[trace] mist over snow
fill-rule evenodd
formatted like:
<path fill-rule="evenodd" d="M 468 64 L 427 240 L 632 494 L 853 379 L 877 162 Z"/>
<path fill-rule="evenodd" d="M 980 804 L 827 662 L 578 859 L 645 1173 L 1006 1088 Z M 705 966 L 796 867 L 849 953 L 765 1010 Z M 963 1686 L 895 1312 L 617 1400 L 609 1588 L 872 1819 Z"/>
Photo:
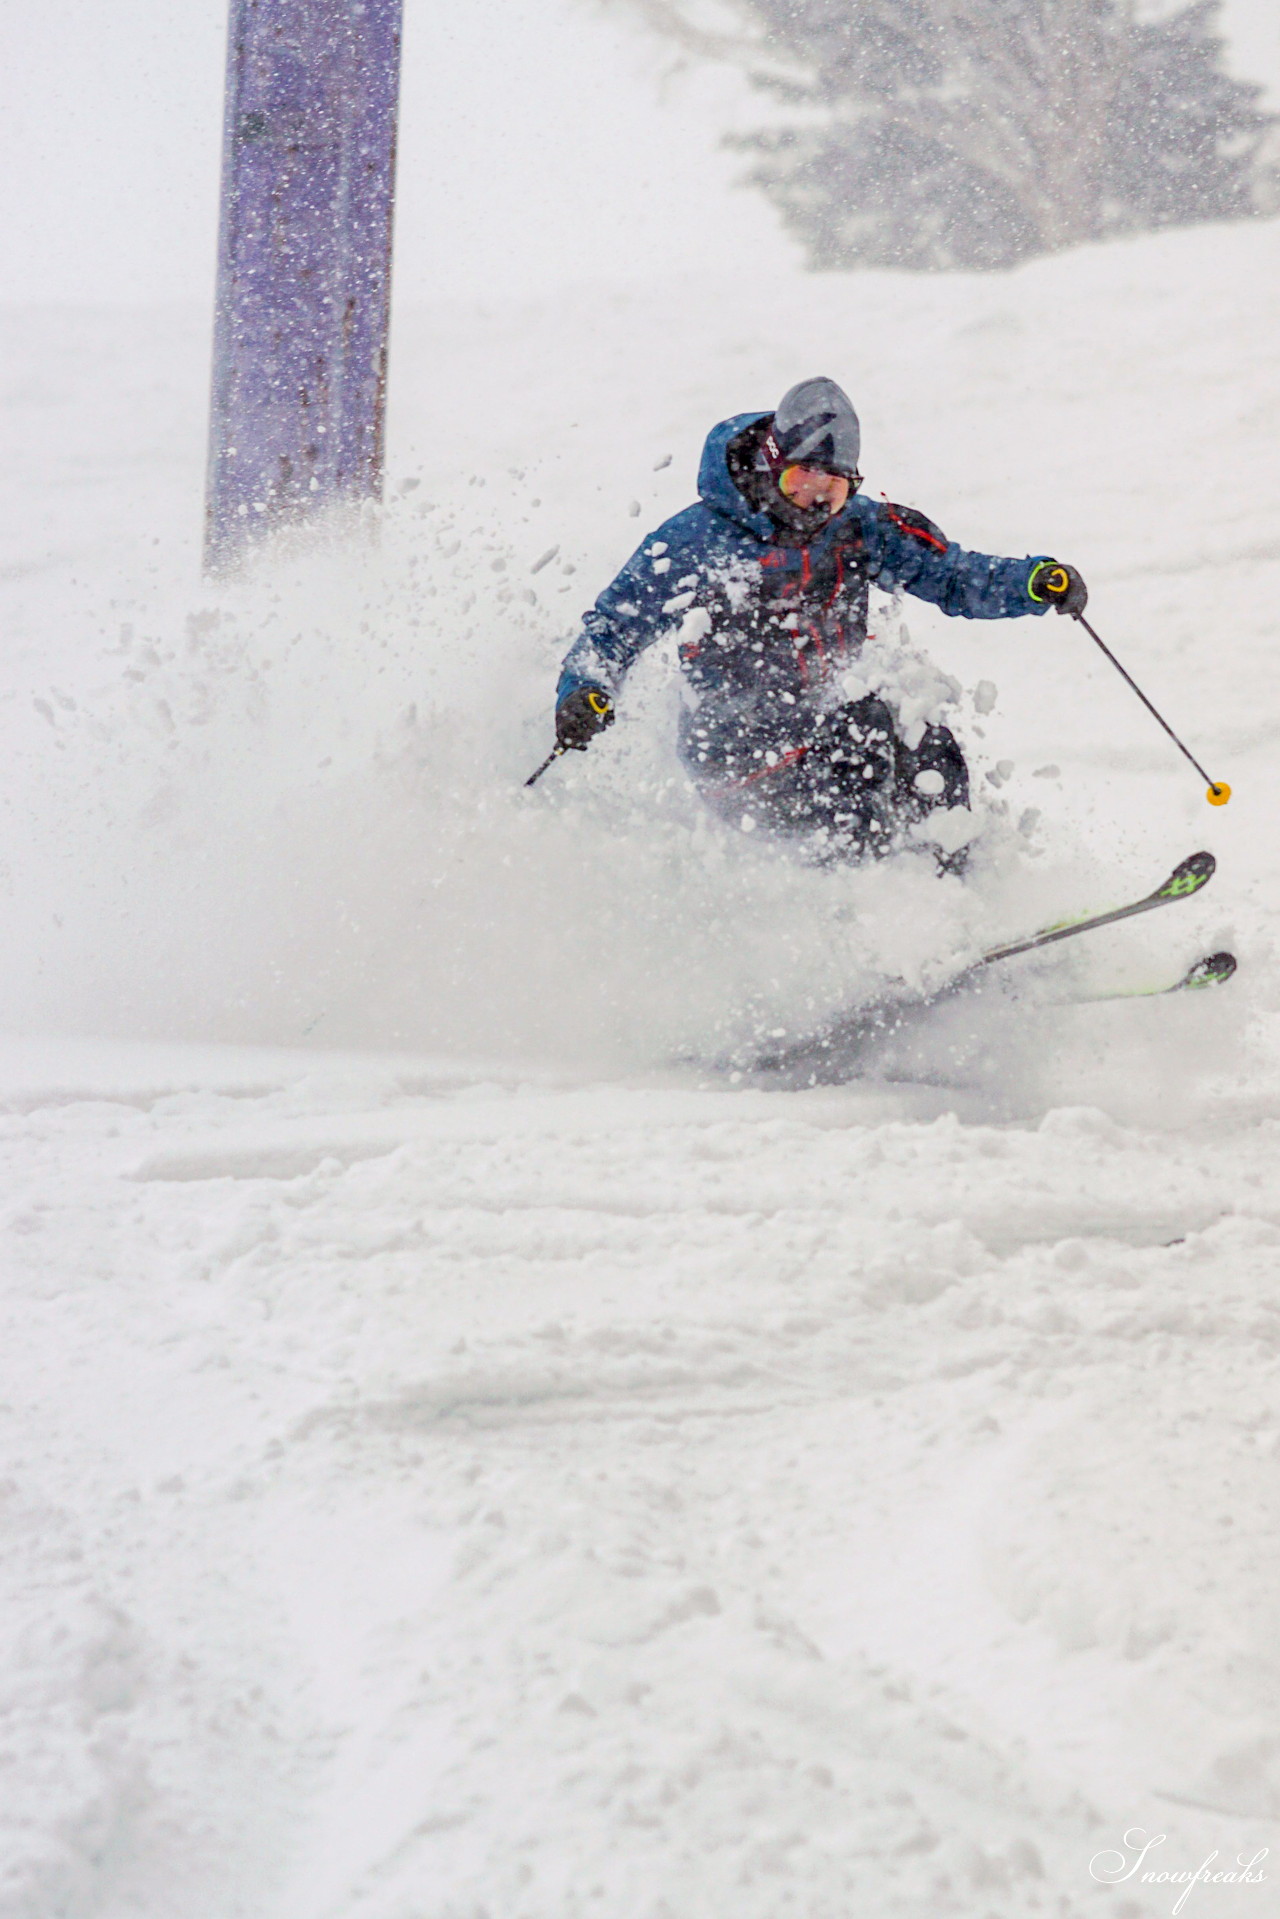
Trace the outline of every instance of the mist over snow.
<path fill-rule="evenodd" d="M 508 65 L 495 70 L 500 9 L 446 19 L 411 8 L 386 507 L 379 521 L 269 552 L 235 584 L 199 576 L 214 145 L 221 21 L 150 21 L 166 105 L 123 152 L 87 72 L 122 56 L 91 8 L 20 22 L 24 59 L 85 122 L 58 150 L 68 220 L 42 245 L 34 187 L 3 210 L 30 300 L 0 308 L 0 740 L 0 1322 L 0 1919 L 992 1919 L 1157 1919 L 1180 1889 L 1124 1875 L 1140 1828 L 1169 1874 L 1254 1859 L 1257 1882 L 1194 1886 L 1184 1910 L 1219 1919 L 1271 1913 L 1280 1782 L 1275 1615 L 1280 1087 L 1275 649 L 1280 633 L 1280 223 L 1204 227 L 1066 253 L 999 276 L 805 275 L 762 206 L 724 189 L 715 78 L 669 80 L 611 14 L 512 7 Z M 1060 554 L 1083 571 L 1098 629 L 1234 797 L 1220 810 L 1078 627 L 1065 620 L 970 624 L 878 598 L 865 672 L 961 735 L 974 774 L 977 852 L 963 884 L 912 854 L 854 873 L 809 865 L 699 809 L 673 756 L 676 669 L 669 641 L 645 656 L 609 734 L 523 787 L 552 744 L 555 671 L 584 608 L 651 527 L 689 501 L 705 429 L 819 371 L 847 386 L 862 417 L 867 483 L 980 550 Z M 928 986 L 994 941 L 1151 887 L 1200 846 L 1219 860 L 1205 896 L 1005 970 L 1006 990 L 938 1009 L 841 1086 L 777 1091 L 726 1070 L 742 1043 L 810 1029 L 891 977 Z M 442 274 L 439 150 L 475 121 L 490 57 L 503 137 L 459 184 Z M 1241 960 L 1231 986 L 1205 994 L 1063 1006 L 1074 988 L 1161 984 L 1221 947 Z M 1264 61 L 1270 18 L 1238 4 L 1233 59 Z"/>
<path fill-rule="evenodd" d="M 1268 563 L 1266 408 L 1222 421 L 1220 386 L 1199 376 L 1225 340 L 1256 381 L 1272 362 L 1265 311 L 1248 287 L 1275 231 L 1167 236 L 1042 263 L 1008 279 L 799 275 L 728 318 L 715 279 L 511 309 L 407 308 L 397 319 L 389 501 L 380 534 L 267 557 L 245 583 L 218 587 L 196 579 L 201 330 L 194 322 L 102 314 L 9 320 L 23 458 L 11 469 L 12 629 L 27 685 L 11 688 L 6 858 L 12 958 L 0 992 L 8 1025 L 155 1037 L 412 1048 L 458 1056 L 659 1067 L 687 1054 L 713 1055 L 746 1031 L 817 1024 L 880 976 L 924 981 L 1040 915 L 1091 906 L 1119 869 L 1157 878 L 1208 834 L 1221 857 L 1256 839 L 1248 802 L 1208 817 L 1195 781 L 1072 625 L 952 623 L 919 603 L 879 601 L 868 671 L 919 677 L 920 712 L 953 722 L 973 759 L 980 840 L 971 882 L 937 881 L 925 855 L 853 875 L 799 865 L 776 846 L 712 822 L 690 793 L 670 747 L 678 695 L 670 643 L 645 658 L 613 734 L 526 793 L 522 778 L 546 753 L 556 666 L 584 605 L 648 528 L 688 499 L 705 426 L 780 390 L 798 366 L 826 364 L 856 393 L 864 417 L 870 487 L 925 506 L 957 538 L 988 550 L 1071 552 L 1088 574 L 1109 637 L 1218 762 L 1261 747 L 1230 676 L 1205 671 L 1204 622 L 1230 623 L 1249 649 L 1253 570 Z M 1111 936 L 1110 967 L 1192 959 L 1205 937 L 1201 913 Z M 1193 446 L 1196 512 L 1188 519 L 1178 475 Z M 1227 914 L 1243 902 L 1229 871 L 1210 898 Z M 1211 928 L 1264 942 L 1264 924 L 1230 919 Z"/>

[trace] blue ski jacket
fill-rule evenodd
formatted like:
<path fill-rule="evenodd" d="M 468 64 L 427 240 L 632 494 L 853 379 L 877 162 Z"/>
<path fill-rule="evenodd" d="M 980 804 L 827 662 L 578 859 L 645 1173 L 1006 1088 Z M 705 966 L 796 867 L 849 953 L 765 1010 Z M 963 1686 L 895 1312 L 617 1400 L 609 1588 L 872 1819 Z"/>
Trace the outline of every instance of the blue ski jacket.
<path fill-rule="evenodd" d="M 556 703 L 582 685 L 599 686 L 615 695 L 640 652 L 668 633 L 677 634 L 680 662 L 698 714 L 715 725 L 769 729 L 771 711 L 782 731 L 793 729 L 798 707 L 812 710 L 832 703 L 831 680 L 857 656 L 866 638 L 869 587 L 901 588 L 957 617 L 991 619 L 1041 614 L 1048 608 L 1028 595 L 1029 575 L 1045 555 L 1007 559 L 965 550 L 915 510 L 855 494 L 806 546 L 793 546 L 766 513 L 755 509 L 731 478 L 725 449 L 763 413 L 737 415 L 713 427 L 705 442 L 698 479 L 699 502 L 674 515 L 647 537 L 584 618 L 583 629 L 563 662 Z"/>

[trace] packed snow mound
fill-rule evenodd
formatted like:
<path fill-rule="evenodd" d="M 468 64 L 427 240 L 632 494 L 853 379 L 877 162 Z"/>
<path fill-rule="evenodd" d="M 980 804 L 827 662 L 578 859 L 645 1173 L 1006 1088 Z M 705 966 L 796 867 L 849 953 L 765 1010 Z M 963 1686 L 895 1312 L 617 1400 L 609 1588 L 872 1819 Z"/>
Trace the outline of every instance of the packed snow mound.
<path fill-rule="evenodd" d="M 1280 1536 L 1275 1515 L 1275 1119 L 1147 1134 L 1080 1106 L 1028 1126 L 964 1124 L 928 1089 L 793 1095 L 541 1084 L 522 1069 L 479 1084 L 417 1060 L 76 1042 L 0 1047 L 0 1110 L 17 1199 L 0 1221 L 6 1257 L 0 1754 L 14 1778 L 0 1805 L 3 1910 L 14 1919 L 220 1919 L 239 1910 L 271 1919 L 634 1915 L 927 1919 L 1085 1919 L 1103 1899 L 1093 1865 L 1136 1827 L 1166 1836 L 1159 1864 L 1178 1871 L 1267 1846 L 1280 1800 L 1273 1619 Z M 1210 1890 L 1211 1919 L 1267 1912 Z M 1122 1911 L 1154 1919 L 1170 1907 L 1141 1887 Z"/>

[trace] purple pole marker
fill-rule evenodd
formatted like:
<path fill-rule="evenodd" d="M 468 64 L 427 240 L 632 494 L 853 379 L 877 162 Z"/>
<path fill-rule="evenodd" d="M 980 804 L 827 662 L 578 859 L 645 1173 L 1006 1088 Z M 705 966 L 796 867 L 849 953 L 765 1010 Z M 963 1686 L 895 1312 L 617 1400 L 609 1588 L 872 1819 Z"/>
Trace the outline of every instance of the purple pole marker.
<path fill-rule="evenodd" d="M 205 568 L 212 573 L 233 566 L 253 539 L 338 503 L 381 498 L 402 0 L 231 0 L 205 535 Z"/>

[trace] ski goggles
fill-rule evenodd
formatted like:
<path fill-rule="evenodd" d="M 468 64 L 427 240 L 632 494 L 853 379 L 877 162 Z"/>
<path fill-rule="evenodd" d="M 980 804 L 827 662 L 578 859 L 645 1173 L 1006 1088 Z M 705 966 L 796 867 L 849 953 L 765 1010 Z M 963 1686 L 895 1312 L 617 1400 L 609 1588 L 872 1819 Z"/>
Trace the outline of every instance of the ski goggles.
<path fill-rule="evenodd" d="M 844 489 L 834 509 L 838 511 L 863 483 L 863 476 L 855 472 L 852 476 L 834 473 L 826 468 L 801 462 L 784 465 L 778 475 L 777 484 L 784 497 L 794 501 L 798 495 L 808 492 L 812 495 L 812 502 L 829 493 L 830 488 Z"/>

